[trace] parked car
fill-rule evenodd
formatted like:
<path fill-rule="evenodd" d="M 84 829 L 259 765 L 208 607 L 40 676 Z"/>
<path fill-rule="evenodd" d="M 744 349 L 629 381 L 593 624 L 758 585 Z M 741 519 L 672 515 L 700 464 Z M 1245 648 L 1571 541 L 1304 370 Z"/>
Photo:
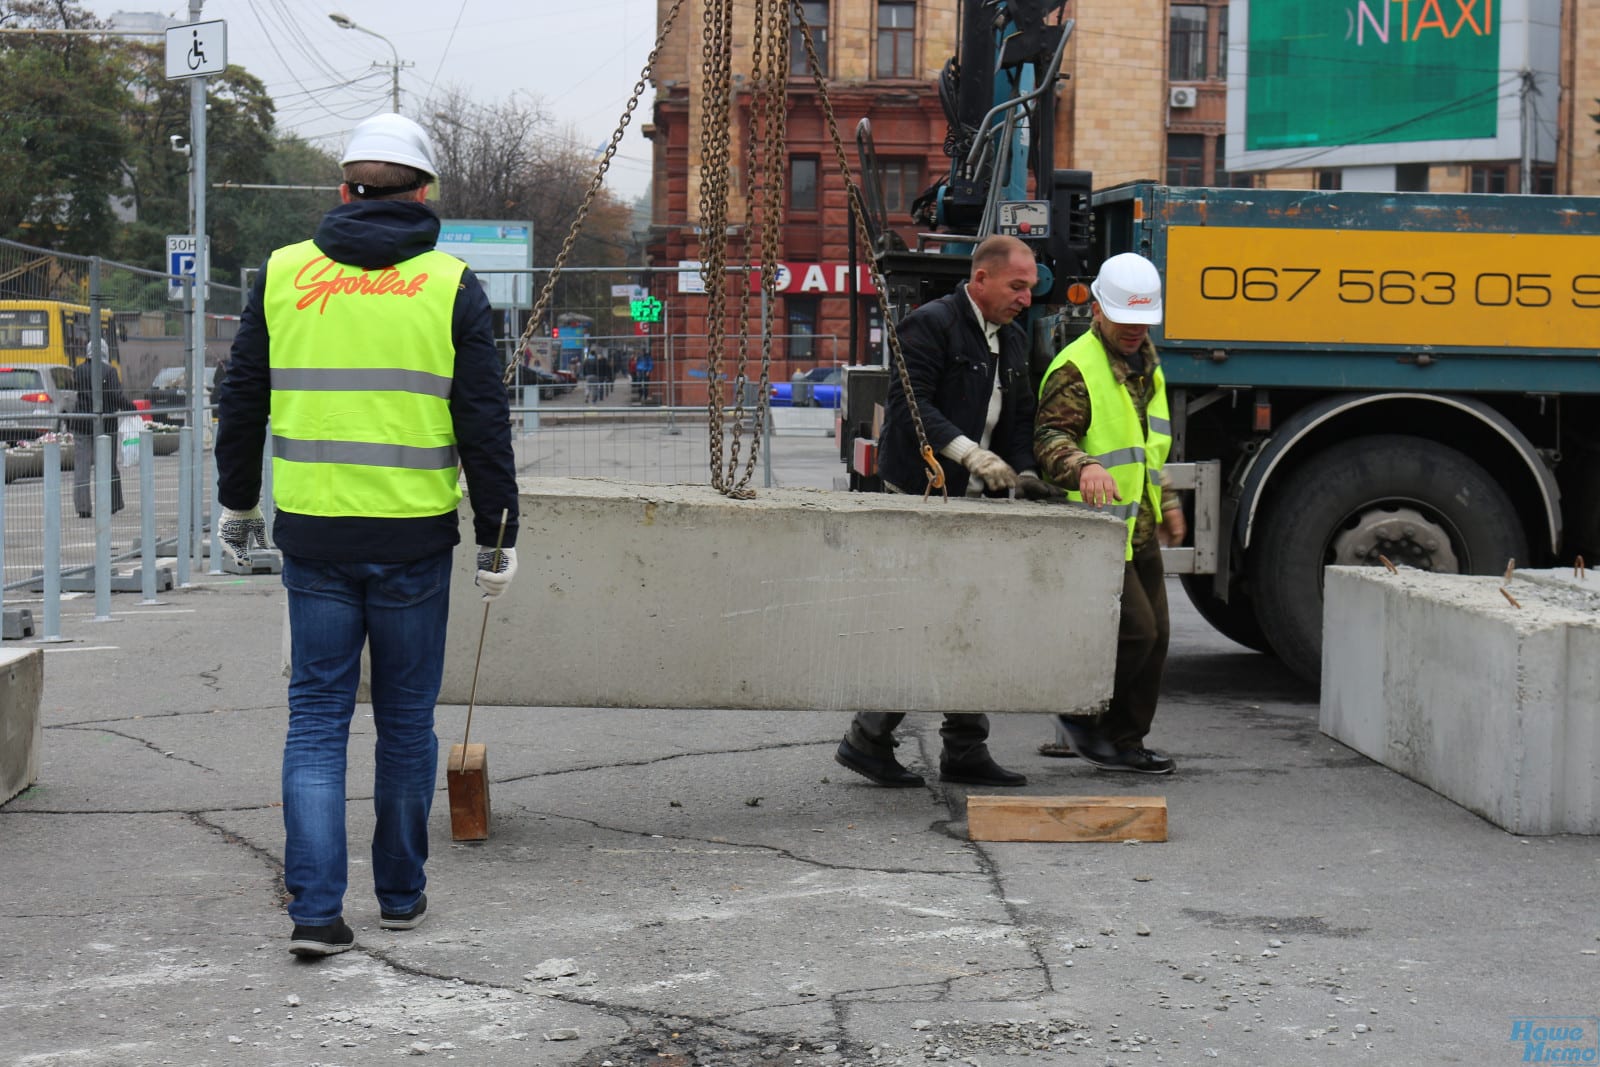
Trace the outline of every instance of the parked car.
<path fill-rule="evenodd" d="M 72 372 L 70 368 L 57 364 L 11 363 L 0 365 L 0 438 L 7 442 L 33 439 L 49 432 L 64 431 L 63 416 L 75 410 L 76 393 L 71 384 Z"/>
<path fill-rule="evenodd" d="M 804 372 L 796 372 L 789 383 L 773 383 L 769 390 L 769 407 L 808 406 L 839 408 L 842 396 L 842 369 L 838 367 L 816 367 Z"/>
<path fill-rule="evenodd" d="M 187 367 L 164 367 L 156 375 L 147 394 L 155 421 L 178 425 L 186 425 L 190 401 L 187 394 Z M 208 365 L 204 368 L 205 402 L 210 405 L 216 368 Z"/>
<path fill-rule="evenodd" d="M 552 372 L 537 367 L 523 367 L 520 372 L 520 384 L 526 388 L 538 382 L 538 396 L 541 401 L 553 400 L 569 393 L 576 387 L 576 382 Z M 520 403 L 519 398 L 514 391 L 510 398 L 513 405 Z M 513 386 L 518 383 L 514 378 Z"/>

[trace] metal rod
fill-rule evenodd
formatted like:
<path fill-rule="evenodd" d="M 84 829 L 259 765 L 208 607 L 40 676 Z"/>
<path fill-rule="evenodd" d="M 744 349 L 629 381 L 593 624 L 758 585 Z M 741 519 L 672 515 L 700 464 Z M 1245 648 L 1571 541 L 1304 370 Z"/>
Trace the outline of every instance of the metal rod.
<path fill-rule="evenodd" d="M 475 696 L 491 603 L 486 599 L 469 695 L 469 702 L 463 736 L 461 762 L 457 772 L 464 770 L 466 753 L 475 701 Z M 509 508 L 503 509 L 491 567 L 497 572 L 500 564 L 504 532 L 508 522 Z"/>

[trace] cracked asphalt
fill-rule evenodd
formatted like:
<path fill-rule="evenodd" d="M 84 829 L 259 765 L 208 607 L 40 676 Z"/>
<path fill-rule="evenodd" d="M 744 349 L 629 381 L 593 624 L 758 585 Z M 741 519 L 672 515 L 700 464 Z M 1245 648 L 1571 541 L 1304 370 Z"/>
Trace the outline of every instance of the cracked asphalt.
<path fill-rule="evenodd" d="M 0 810 L 0 1065 L 367 1065 L 403 1056 L 473 1065 L 720 1067 L 955 1064 L 1509 1064 L 1524 1060 L 1515 1019 L 1600 1015 L 1600 848 L 1592 837 L 1516 838 L 1318 733 L 1316 693 L 1206 627 L 1174 586 L 1175 641 L 1153 742 L 1180 761 L 1174 778 L 1119 776 L 1036 754 L 1047 720 L 995 715 L 992 751 L 1030 777 L 1027 794 L 1159 794 L 1169 801 L 1170 841 L 1135 845 L 972 843 L 965 838 L 965 789 L 937 783 L 937 718 L 910 715 L 901 756 L 932 775 L 926 789 L 880 790 L 832 762 L 845 714 L 526 708 L 477 709 L 472 738 L 488 744 L 494 826 L 487 843 L 452 843 L 441 770 L 426 923 L 414 931 L 381 931 L 363 867 L 370 822 L 371 723 L 359 710 L 351 750 L 351 953 L 307 965 L 286 953 L 278 767 L 286 707 L 278 656 L 284 595 L 275 577 L 203 576 L 154 607 L 117 597 L 114 622 L 93 622 L 92 597 L 66 604 L 62 644 L 46 648 L 45 745 L 40 783 Z M 593 661 L 548 665 L 565 672 L 628 670 L 629 654 L 598 642 Z M 440 707 L 441 745 L 460 735 L 465 708 Z"/>

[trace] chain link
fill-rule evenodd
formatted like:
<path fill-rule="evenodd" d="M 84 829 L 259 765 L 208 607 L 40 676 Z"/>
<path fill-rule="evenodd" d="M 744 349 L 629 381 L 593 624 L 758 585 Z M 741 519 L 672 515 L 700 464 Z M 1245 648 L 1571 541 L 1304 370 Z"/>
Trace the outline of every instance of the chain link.
<path fill-rule="evenodd" d="M 878 302 L 894 364 L 906 399 L 919 449 L 927 470 L 928 491 L 937 488 L 947 496 L 942 468 L 935 458 L 927 436 L 890 309 L 887 284 L 873 255 L 867 263 L 878 297 Z M 809 67 L 824 113 L 839 169 L 847 190 L 853 223 L 856 227 L 859 247 L 870 249 L 874 248 L 866 223 L 866 213 L 860 189 L 852 176 L 808 24 L 802 17 L 797 19 Z M 795 8 L 799 12 L 799 0 L 793 0 Z"/>
<path fill-rule="evenodd" d="M 514 349 L 515 355 L 506 368 L 502 378 L 509 385 L 515 378 L 520 365 L 520 353 L 531 340 L 550 305 L 556 282 L 576 241 L 589 210 L 603 183 L 604 177 L 647 84 L 665 40 L 675 22 L 683 0 L 674 0 L 661 24 L 654 46 L 649 54 L 616 129 L 612 135 L 585 196 L 565 239 L 550 274 L 536 302 L 525 329 Z"/>

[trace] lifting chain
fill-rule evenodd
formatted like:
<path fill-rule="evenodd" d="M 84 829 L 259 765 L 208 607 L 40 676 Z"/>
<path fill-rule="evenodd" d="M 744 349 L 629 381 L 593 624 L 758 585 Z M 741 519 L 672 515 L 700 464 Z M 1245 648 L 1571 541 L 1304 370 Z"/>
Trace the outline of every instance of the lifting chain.
<path fill-rule="evenodd" d="M 768 413 L 772 331 L 770 312 L 763 315 L 761 372 L 751 448 L 743 475 L 735 485 L 728 484 L 738 466 L 740 429 L 744 415 L 743 388 L 735 399 L 733 440 L 726 471 L 723 466 L 721 389 L 726 300 L 734 0 L 705 0 L 702 67 L 704 95 L 701 129 L 701 189 L 702 274 L 707 294 L 708 412 L 713 486 L 728 496 L 746 498 L 755 496 L 749 486 Z M 779 229 L 783 199 L 790 27 L 798 28 L 823 109 L 861 247 L 872 248 L 861 191 L 852 177 L 809 28 L 799 0 L 756 0 L 756 33 L 752 77 L 752 136 L 747 158 L 748 188 L 760 185 L 759 209 L 747 198 L 745 247 L 748 254 L 748 232 L 759 228 L 761 245 L 760 286 L 768 310 L 776 291 Z M 528 344 L 550 306 L 554 288 L 684 1 L 674 0 L 660 23 L 657 38 L 515 350 L 520 351 Z M 945 493 L 944 476 L 929 444 L 889 307 L 887 285 L 875 259 L 868 262 L 897 373 L 907 400 L 921 456 L 928 469 L 925 497 L 935 488 Z M 739 310 L 740 342 L 747 341 L 749 284 L 742 271 Z M 735 368 L 737 384 L 745 384 L 746 345 L 741 343 Z M 503 376 L 507 384 L 515 379 L 520 363 L 513 358 Z"/>
<path fill-rule="evenodd" d="M 502 380 L 508 385 L 515 379 L 520 365 L 520 354 L 529 343 L 550 305 L 556 282 L 576 241 L 593 201 L 602 185 L 606 172 L 643 93 L 662 47 L 675 21 L 683 0 L 674 0 L 662 21 L 655 42 L 623 113 L 598 165 L 594 176 L 560 250 L 549 277 L 540 293 L 525 330 L 513 350 L 517 355 L 509 362 Z"/>
<path fill-rule="evenodd" d="M 755 494 L 748 489 L 767 423 L 772 343 L 772 309 L 776 292 L 786 153 L 786 76 L 789 64 L 788 36 L 789 0 L 757 0 L 754 18 L 756 46 L 753 50 L 751 81 L 750 130 L 745 157 L 745 190 L 760 190 L 759 197 L 747 195 L 744 234 L 745 260 L 749 263 L 750 233 L 759 232 L 761 249 L 759 283 L 762 300 L 761 361 L 750 454 L 737 484 L 729 485 L 739 468 L 740 432 L 745 414 L 745 397 L 748 375 L 750 280 L 747 273 L 736 272 L 739 333 L 734 373 L 733 438 L 726 465 L 722 458 L 722 410 L 719 400 L 721 375 L 720 349 L 713 351 L 708 377 L 714 388 L 708 396 L 713 486 L 728 495 L 745 499 Z"/>
<path fill-rule="evenodd" d="M 888 288 L 875 257 L 869 257 L 868 268 L 878 295 L 878 302 L 895 368 L 905 396 L 920 454 L 927 469 L 927 485 L 923 494 L 924 500 L 935 488 L 948 498 L 943 471 L 928 440 L 889 306 Z M 858 247 L 870 249 L 874 247 L 866 225 L 866 213 L 861 192 L 851 173 L 808 24 L 797 15 L 796 26 L 801 32 L 808 63 L 822 106 L 841 175 L 847 190 L 853 224 L 857 227 Z M 800 2 L 794 0 L 796 12 Z"/>

